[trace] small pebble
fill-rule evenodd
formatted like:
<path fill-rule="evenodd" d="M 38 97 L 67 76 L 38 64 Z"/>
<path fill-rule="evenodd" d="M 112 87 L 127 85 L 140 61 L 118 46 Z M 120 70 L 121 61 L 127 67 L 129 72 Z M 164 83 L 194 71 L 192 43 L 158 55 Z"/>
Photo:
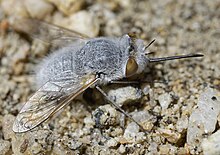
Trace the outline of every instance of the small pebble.
<path fill-rule="evenodd" d="M 162 108 L 162 110 L 166 110 L 172 101 L 171 95 L 167 93 L 165 93 L 163 94 L 158 97 L 159 103 Z"/>
<path fill-rule="evenodd" d="M 190 154 L 188 149 L 187 148 L 187 147 L 182 148 L 184 147 L 180 147 L 178 150 L 177 154 L 179 155 L 183 155 Z"/>
<path fill-rule="evenodd" d="M 89 117 L 90 116 L 84 118 L 84 122 L 86 126 L 90 126 L 91 127 L 95 125 L 94 121 L 92 120 L 91 116 Z"/>
<path fill-rule="evenodd" d="M 91 37 L 96 37 L 99 33 L 100 28 L 100 24 L 98 18 L 95 16 L 96 15 L 87 11 L 80 11 L 70 16 L 69 20 L 69 24 L 68 22 L 67 25 L 68 28 L 85 35 Z"/>
<path fill-rule="evenodd" d="M 196 107 L 193 111 L 189 119 L 189 125 L 187 131 L 187 142 L 192 148 L 196 146 L 199 146 L 202 140 L 203 134 L 208 134 L 212 133 L 215 129 L 216 128 L 217 118 L 220 113 L 220 98 L 218 95 L 217 91 L 211 88 L 207 88 L 200 96 L 198 100 L 198 103 Z"/>
<path fill-rule="evenodd" d="M 186 116 L 181 116 L 183 117 L 179 118 L 176 124 L 177 131 L 180 133 L 188 128 L 188 116 L 184 115 Z"/>
<path fill-rule="evenodd" d="M 106 145 L 109 147 L 113 147 L 117 146 L 118 142 L 113 138 L 111 138 L 108 140 Z"/>
<path fill-rule="evenodd" d="M 145 139 L 146 141 L 146 138 L 145 133 L 141 132 L 139 132 L 139 127 L 136 123 L 132 122 L 128 124 L 124 132 L 124 136 L 123 137 L 128 141 L 126 142 L 136 143 L 140 143 L 144 141 Z"/>
<path fill-rule="evenodd" d="M 165 154 L 163 155 L 169 154 L 169 150 L 170 150 L 168 146 L 166 145 L 161 145 L 159 148 L 159 154 Z"/>
<path fill-rule="evenodd" d="M 158 154 L 158 144 L 155 142 L 151 142 L 148 148 L 148 151 L 152 153 L 153 154 Z"/>
<path fill-rule="evenodd" d="M 9 155 L 10 153 L 10 147 L 11 143 L 9 141 L 3 140 L 1 138 L 0 143 L 0 154 L 3 155 Z"/>
<path fill-rule="evenodd" d="M 114 89 L 113 87 L 112 89 L 108 88 L 110 90 L 107 93 L 108 95 L 117 105 L 122 106 L 127 103 L 136 102 L 141 99 L 142 95 L 141 89 L 130 86 L 125 86 L 127 87 L 121 87 Z"/>
<path fill-rule="evenodd" d="M 5 13 L 8 15 L 16 17 L 28 17 L 28 11 L 27 11 L 25 6 L 24 4 L 24 0 L 2 0 L 0 5 L 1 5 Z M 12 8 L 13 5 L 13 10 Z"/>
<path fill-rule="evenodd" d="M 100 128 L 111 126 L 115 125 L 119 123 L 119 114 L 116 110 L 115 108 L 108 104 L 107 104 L 103 106 L 101 106 L 95 110 L 92 114 L 92 117 L 95 122 L 95 125 Z"/>
<path fill-rule="evenodd" d="M 80 10 L 85 2 L 85 0 L 46 0 L 52 3 L 63 13 L 67 15 L 70 15 Z"/>
<path fill-rule="evenodd" d="M 203 139 L 201 146 L 202 146 L 203 151 L 204 155 L 216 155 L 220 153 L 220 130 L 217 131 L 213 134 L 207 138 Z"/>
<path fill-rule="evenodd" d="M 177 132 L 171 131 L 173 130 L 165 129 L 158 129 L 158 130 L 161 135 L 162 136 L 166 138 L 169 142 L 174 143 L 174 144 L 178 142 L 178 140 L 182 137 L 180 136 L 182 135 Z"/>
<path fill-rule="evenodd" d="M 52 12 L 54 8 L 52 4 L 48 3 L 44 0 L 24 0 L 24 5 L 25 5 L 28 12 L 32 18 L 34 18 L 41 19 L 50 14 L 52 13 L 50 12 Z"/>
<path fill-rule="evenodd" d="M 119 153 L 123 154 L 124 153 L 126 152 L 126 149 L 124 145 L 122 143 L 118 149 Z"/>
<path fill-rule="evenodd" d="M 68 142 L 68 147 L 72 150 L 76 150 L 80 148 L 81 145 L 82 147 L 82 143 L 78 141 L 70 140 Z"/>
<path fill-rule="evenodd" d="M 154 126 L 152 121 L 149 120 L 153 118 L 153 116 L 147 111 L 139 111 L 131 113 L 132 117 L 138 122 L 139 122 L 146 131 L 150 131 L 153 127 Z"/>
<path fill-rule="evenodd" d="M 4 137 L 4 139 L 8 140 L 12 138 L 12 136 L 13 138 L 15 134 L 12 130 L 12 128 L 15 118 L 13 115 L 9 114 L 7 116 L 6 114 L 3 118 L 2 125 L 2 130 Z"/>

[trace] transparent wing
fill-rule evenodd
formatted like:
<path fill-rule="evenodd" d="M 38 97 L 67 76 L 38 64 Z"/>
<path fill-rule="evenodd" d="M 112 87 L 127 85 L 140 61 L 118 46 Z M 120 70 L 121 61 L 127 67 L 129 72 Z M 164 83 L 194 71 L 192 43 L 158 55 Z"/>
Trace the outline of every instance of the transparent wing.
<path fill-rule="evenodd" d="M 98 79 L 97 79 L 93 76 L 89 77 L 91 78 L 87 78 L 83 79 L 81 83 L 75 84 L 69 87 L 64 87 L 62 86 L 62 82 L 54 83 L 56 82 L 48 82 L 39 89 L 27 102 L 23 107 L 17 116 L 13 125 L 13 131 L 21 133 L 21 132 L 25 132 L 34 128 L 46 120 L 50 117 L 55 113 L 70 103 L 70 101 L 87 89 L 87 88 L 96 83 Z M 69 91 L 70 93 L 65 93 Z"/>
<path fill-rule="evenodd" d="M 60 47 L 75 41 L 82 41 L 89 38 L 88 36 L 81 34 L 72 30 L 69 30 L 65 28 L 51 24 L 50 24 L 46 22 L 35 19 L 27 18 L 23 18 L 21 19 L 17 19 L 14 23 L 13 25 L 15 29 L 23 32 L 26 33 L 34 38 L 35 38 L 39 39 L 47 43 L 52 44 L 55 46 L 56 46 Z"/>

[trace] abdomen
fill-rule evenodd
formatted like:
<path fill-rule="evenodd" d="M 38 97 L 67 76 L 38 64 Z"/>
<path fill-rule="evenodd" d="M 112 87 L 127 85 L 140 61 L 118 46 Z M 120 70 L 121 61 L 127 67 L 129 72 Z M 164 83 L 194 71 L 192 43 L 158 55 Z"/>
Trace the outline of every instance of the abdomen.
<path fill-rule="evenodd" d="M 73 45 L 66 47 L 60 49 L 56 51 L 44 59 L 43 60 L 38 66 L 36 70 L 36 75 L 37 85 L 40 86 L 41 86 L 48 81 L 57 81 L 72 80 L 76 79 L 77 74 L 75 72 L 74 65 L 75 65 L 74 61 L 75 53 L 82 48 L 82 46 L 78 44 L 73 44 Z"/>

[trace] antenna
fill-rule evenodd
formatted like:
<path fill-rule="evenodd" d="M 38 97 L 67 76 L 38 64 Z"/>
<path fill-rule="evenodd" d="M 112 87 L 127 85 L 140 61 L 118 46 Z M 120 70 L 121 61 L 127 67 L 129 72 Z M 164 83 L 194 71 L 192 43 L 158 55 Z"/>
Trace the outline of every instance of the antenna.
<path fill-rule="evenodd" d="M 149 62 L 158 62 L 171 60 L 180 59 L 187 58 L 198 57 L 202 57 L 205 55 L 201 54 L 186 54 L 188 55 L 183 55 L 173 56 L 158 58 L 149 58 Z M 144 46 L 144 50 L 145 50 L 154 43 L 156 39 L 153 39 L 145 48 Z M 146 54 L 150 54 L 153 52 L 149 52 L 144 54 L 148 55 Z"/>
<path fill-rule="evenodd" d="M 197 57 L 202 57 L 205 55 L 201 54 L 186 54 L 188 55 L 184 55 L 172 56 L 168 57 L 156 58 L 149 58 L 149 62 L 158 62 L 171 60 L 180 59 L 186 58 Z"/>
<path fill-rule="evenodd" d="M 153 39 L 145 48 L 144 46 L 144 51 L 155 42 L 156 39 Z"/>

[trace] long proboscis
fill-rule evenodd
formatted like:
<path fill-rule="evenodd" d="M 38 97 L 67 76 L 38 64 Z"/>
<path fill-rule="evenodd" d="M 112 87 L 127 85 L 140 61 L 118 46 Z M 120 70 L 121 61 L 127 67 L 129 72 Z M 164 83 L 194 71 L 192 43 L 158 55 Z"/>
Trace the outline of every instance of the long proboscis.
<path fill-rule="evenodd" d="M 187 58 L 198 57 L 202 57 L 205 55 L 201 54 L 186 54 L 188 55 L 184 55 L 172 56 L 167 57 L 155 58 L 149 58 L 149 62 L 158 62 L 171 60 L 180 59 Z"/>

